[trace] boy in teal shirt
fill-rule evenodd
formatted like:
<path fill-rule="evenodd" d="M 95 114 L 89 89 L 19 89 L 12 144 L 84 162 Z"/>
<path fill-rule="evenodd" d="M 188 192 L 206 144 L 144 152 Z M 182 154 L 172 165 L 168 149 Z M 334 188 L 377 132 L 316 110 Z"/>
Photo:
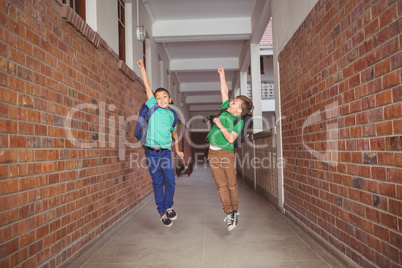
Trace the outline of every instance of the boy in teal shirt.
<path fill-rule="evenodd" d="M 176 131 L 176 126 L 172 127 L 174 121 L 174 117 L 173 113 L 168 106 L 171 101 L 169 93 L 165 88 L 158 88 L 154 94 L 150 86 L 150 84 L 143 61 L 139 60 L 137 64 L 140 69 L 148 100 L 146 104 L 149 108 L 153 107 L 157 102 L 159 107 L 148 120 L 148 126 L 146 144 L 146 160 L 153 183 L 155 202 L 162 221 L 166 227 L 170 227 L 173 223 L 172 221 L 177 218 L 177 213 L 172 209 L 173 203 L 173 199 L 175 188 L 175 178 L 173 162 L 171 150 L 172 136 L 175 141 L 175 148 L 176 154 L 182 159 L 184 156 L 183 152 L 179 151 L 178 142 L 178 135 Z M 165 178 L 165 192 L 162 184 Z"/>
<path fill-rule="evenodd" d="M 219 117 L 213 120 L 214 124 L 206 139 L 210 143 L 208 157 L 212 174 L 216 183 L 223 209 L 227 216 L 224 220 L 227 224 L 228 231 L 234 230 L 238 223 L 238 206 L 239 208 L 238 191 L 235 163 L 235 158 L 233 142 L 236 140 L 244 125 L 244 121 L 240 120 L 235 126 L 234 122 L 238 116 L 244 116 L 252 110 L 253 106 L 251 100 L 245 96 L 241 95 L 237 96 L 232 102 L 229 102 L 228 91 L 228 87 L 226 82 L 224 68 L 220 67 L 218 71 L 220 79 L 222 102 L 221 109 L 227 109 L 227 111 L 220 114 Z"/>

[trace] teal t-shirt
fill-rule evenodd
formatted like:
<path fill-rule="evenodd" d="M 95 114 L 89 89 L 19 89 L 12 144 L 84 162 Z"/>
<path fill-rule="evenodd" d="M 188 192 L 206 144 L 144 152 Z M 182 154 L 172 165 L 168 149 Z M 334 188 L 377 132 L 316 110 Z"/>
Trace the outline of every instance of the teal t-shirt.
<path fill-rule="evenodd" d="M 152 115 L 148 121 L 148 129 L 147 134 L 146 145 L 150 147 L 160 147 L 166 149 L 171 149 L 172 137 L 171 131 L 177 129 L 178 126 L 172 127 L 174 121 L 174 117 L 173 112 L 169 109 L 158 108 Z M 146 103 L 149 109 L 157 103 L 155 98 L 153 95 Z"/>
<path fill-rule="evenodd" d="M 211 130 L 208 134 L 206 140 L 213 145 L 222 149 L 234 152 L 234 148 L 233 144 L 228 142 L 219 128 L 214 124 Z M 243 128 L 244 124 L 244 120 L 240 120 L 235 126 L 233 124 L 237 117 L 228 112 L 223 112 L 219 117 L 223 126 L 230 132 L 235 131 L 238 135 Z M 230 101 L 228 100 L 221 105 L 221 109 L 229 108 Z"/>

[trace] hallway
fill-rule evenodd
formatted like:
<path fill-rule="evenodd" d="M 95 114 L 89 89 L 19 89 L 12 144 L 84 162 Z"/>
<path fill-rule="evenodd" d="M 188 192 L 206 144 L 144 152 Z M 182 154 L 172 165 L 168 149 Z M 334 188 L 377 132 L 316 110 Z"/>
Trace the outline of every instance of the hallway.
<path fill-rule="evenodd" d="M 334 267 L 344 267 L 346 266 L 325 250 L 285 216 L 281 214 L 243 181 L 239 179 L 240 214 L 238 227 L 229 233 L 223 221 L 224 216 L 214 182 L 208 166 L 199 166 L 190 177 L 182 176 L 176 178 L 176 190 L 174 207 L 178 214 L 178 218 L 170 228 L 164 227 L 158 217 L 152 196 L 123 218 L 87 247 L 61 267 L 82 268 L 168 267 L 236 267 L 240 268 L 249 267 L 307 267 L 311 268 Z"/>

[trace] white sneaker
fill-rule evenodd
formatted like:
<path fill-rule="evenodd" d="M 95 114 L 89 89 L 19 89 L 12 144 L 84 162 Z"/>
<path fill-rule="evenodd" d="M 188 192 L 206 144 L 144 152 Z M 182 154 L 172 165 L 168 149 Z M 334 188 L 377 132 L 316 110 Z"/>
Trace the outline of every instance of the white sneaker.
<path fill-rule="evenodd" d="M 177 219 L 177 213 L 171 208 L 170 208 L 166 210 L 167 217 L 171 220 L 172 220 L 172 221 Z"/>
<path fill-rule="evenodd" d="M 236 211 L 233 212 L 234 224 L 235 228 L 238 224 L 238 219 L 239 217 L 238 216 L 240 213 Z"/>
<path fill-rule="evenodd" d="M 163 215 L 162 214 L 160 219 L 166 227 L 168 227 L 172 226 L 173 222 L 170 220 L 166 214 L 165 212 Z"/>
<path fill-rule="evenodd" d="M 234 221 L 233 212 L 231 213 L 227 213 L 227 215 L 224 220 L 227 224 L 227 228 L 229 232 L 230 231 L 234 229 L 235 228 Z"/>

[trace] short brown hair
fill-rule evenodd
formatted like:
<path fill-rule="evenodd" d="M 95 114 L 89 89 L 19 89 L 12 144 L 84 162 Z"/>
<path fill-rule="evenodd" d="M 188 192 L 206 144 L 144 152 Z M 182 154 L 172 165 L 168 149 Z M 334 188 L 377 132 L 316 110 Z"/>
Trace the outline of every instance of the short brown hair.
<path fill-rule="evenodd" d="M 240 95 L 234 98 L 242 101 L 240 108 L 242 109 L 242 111 L 241 115 L 243 116 L 247 114 L 253 109 L 253 105 L 251 100 L 247 97 L 243 95 Z"/>
<path fill-rule="evenodd" d="M 170 99 L 170 94 L 168 90 L 164 88 L 157 88 L 155 92 L 154 91 L 154 95 L 159 92 L 166 92 L 168 95 Z"/>

